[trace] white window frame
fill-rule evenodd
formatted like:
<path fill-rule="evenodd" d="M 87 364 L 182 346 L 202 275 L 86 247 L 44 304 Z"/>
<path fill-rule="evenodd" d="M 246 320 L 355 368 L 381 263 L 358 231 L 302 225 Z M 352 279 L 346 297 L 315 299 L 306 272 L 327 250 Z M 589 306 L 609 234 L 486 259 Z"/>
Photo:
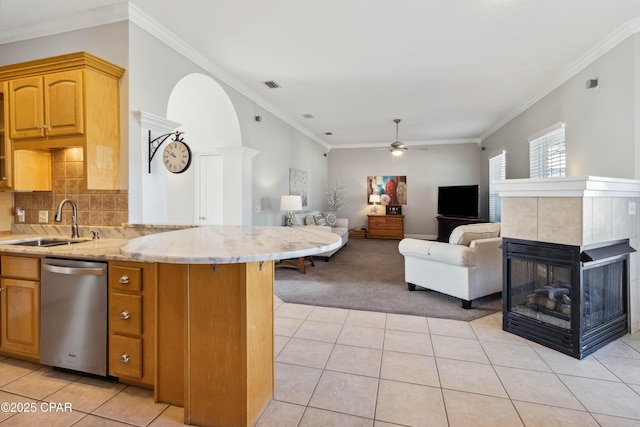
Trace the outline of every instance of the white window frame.
<path fill-rule="evenodd" d="M 495 187 L 495 181 L 504 180 L 506 179 L 506 151 L 501 151 L 503 152 L 490 158 L 489 159 L 489 221 L 494 222 L 501 222 L 501 204 L 499 195 Z"/>
<path fill-rule="evenodd" d="M 530 178 L 538 178 L 561 177 L 566 176 L 566 156 L 565 133 L 565 127 L 564 123 L 558 123 L 527 138 L 529 145 Z"/>

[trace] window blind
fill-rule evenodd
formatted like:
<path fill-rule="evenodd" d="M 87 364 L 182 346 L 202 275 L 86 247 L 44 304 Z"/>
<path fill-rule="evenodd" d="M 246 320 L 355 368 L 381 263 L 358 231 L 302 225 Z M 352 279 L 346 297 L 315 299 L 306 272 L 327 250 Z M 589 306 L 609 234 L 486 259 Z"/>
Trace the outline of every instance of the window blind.
<path fill-rule="evenodd" d="M 493 222 L 501 222 L 501 206 L 500 199 L 495 187 L 494 181 L 502 180 L 506 179 L 506 153 L 504 152 L 489 159 L 489 220 Z"/>
<path fill-rule="evenodd" d="M 564 125 L 560 124 L 540 136 L 529 138 L 530 158 L 530 178 L 558 177 L 565 176 L 566 171 L 565 148 L 565 130 Z"/>

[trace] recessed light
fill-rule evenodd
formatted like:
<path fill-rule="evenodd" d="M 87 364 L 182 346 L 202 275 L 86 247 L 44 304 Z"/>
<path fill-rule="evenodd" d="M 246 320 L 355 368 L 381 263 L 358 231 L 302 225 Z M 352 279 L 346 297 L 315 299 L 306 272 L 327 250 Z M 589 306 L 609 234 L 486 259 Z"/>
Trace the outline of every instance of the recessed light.
<path fill-rule="evenodd" d="M 263 83 L 265 84 L 265 85 L 272 89 L 276 88 L 280 88 L 281 86 L 277 83 L 274 81 L 267 81 Z"/>
<path fill-rule="evenodd" d="M 331 132 L 325 132 L 325 136 L 326 135 L 330 136 L 334 134 Z"/>

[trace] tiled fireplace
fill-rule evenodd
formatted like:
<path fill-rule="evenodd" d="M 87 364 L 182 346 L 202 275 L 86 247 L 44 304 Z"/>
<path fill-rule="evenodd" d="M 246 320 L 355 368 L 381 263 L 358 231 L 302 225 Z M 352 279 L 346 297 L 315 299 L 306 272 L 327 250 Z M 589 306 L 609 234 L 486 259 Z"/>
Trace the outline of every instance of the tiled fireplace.
<path fill-rule="evenodd" d="M 593 177 L 502 181 L 498 185 L 502 203 L 503 269 L 503 329 L 575 357 L 581 358 L 637 327 L 638 304 L 636 255 L 634 248 L 638 240 L 638 216 L 635 208 L 640 206 L 640 181 Z"/>

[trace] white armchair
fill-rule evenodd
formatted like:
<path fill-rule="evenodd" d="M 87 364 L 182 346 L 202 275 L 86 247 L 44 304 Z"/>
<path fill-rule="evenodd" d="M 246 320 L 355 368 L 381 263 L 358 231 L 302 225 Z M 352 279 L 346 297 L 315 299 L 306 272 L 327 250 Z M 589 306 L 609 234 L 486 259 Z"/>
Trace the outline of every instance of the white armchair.
<path fill-rule="evenodd" d="M 500 248 L 502 241 L 499 222 L 458 226 L 451 234 L 449 243 L 429 241 L 406 238 L 399 243 L 399 251 L 405 258 L 405 280 L 411 292 L 418 286 L 460 298 L 463 308 L 470 309 L 474 299 L 502 291 L 502 252 Z"/>

